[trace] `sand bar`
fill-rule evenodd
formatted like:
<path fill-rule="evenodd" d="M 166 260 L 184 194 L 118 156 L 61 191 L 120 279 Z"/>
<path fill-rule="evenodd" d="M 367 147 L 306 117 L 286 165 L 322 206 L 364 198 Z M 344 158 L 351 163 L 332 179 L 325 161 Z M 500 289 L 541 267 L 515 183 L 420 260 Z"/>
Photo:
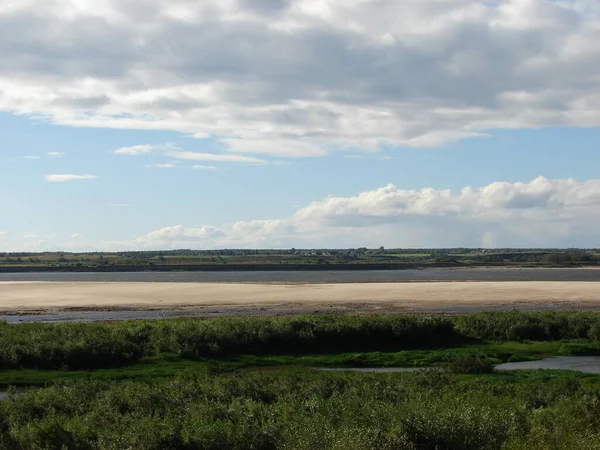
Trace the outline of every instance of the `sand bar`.
<path fill-rule="evenodd" d="M 598 308 L 600 304 L 600 283 L 588 282 L 481 282 L 387 283 L 285 284 L 235 283 L 105 283 L 87 282 L 71 283 L 49 282 L 1 282 L 0 287 L 0 310 L 10 312 L 38 310 L 98 309 L 195 308 L 288 308 L 299 311 L 343 307 L 361 306 L 385 311 L 411 308 L 428 309 L 455 307 L 485 308 L 492 306 L 555 306 L 561 308 Z"/>

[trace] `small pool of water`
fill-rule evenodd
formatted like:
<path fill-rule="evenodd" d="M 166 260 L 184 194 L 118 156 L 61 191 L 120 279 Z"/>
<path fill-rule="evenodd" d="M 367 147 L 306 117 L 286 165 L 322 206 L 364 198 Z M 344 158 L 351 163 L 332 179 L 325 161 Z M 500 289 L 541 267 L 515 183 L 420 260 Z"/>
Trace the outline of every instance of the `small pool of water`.
<path fill-rule="evenodd" d="M 496 370 L 504 371 L 511 370 L 568 370 L 586 373 L 600 374 L 600 356 L 576 356 L 574 357 L 553 357 L 535 361 L 515 362 L 505 363 L 495 366 Z M 383 373 L 406 372 L 414 372 L 427 369 L 428 368 L 406 367 L 389 367 L 385 368 L 321 368 L 318 370 L 327 371 L 347 371 L 360 372 Z"/>
<path fill-rule="evenodd" d="M 578 356 L 574 357 L 553 357 L 535 361 L 515 362 L 500 364 L 495 367 L 496 370 L 532 370 L 539 369 L 562 370 L 570 370 L 579 372 L 600 374 L 600 356 Z"/>

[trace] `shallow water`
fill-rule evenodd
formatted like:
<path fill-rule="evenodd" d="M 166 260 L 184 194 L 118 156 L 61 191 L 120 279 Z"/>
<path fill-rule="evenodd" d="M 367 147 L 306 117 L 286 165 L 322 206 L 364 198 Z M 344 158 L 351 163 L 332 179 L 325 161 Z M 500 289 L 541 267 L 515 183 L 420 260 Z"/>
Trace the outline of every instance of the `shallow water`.
<path fill-rule="evenodd" d="M 505 363 L 495 366 L 496 370 L 504 371 L 511 370 L 568 370 L 586 373 L 600 374 L 600 356 L 576 356 L 574 357 L 553 357 L 535 361 L 515 362 Z M 405 372 L 414 372 L 422 370 L 427 370 L 427 368 L 403 367 L 389 367 L 385 368 L 320 368 L 321 371 L 346 371 L 361 372 L 382 373 Z"/>
<path fill-rule="evenodd" d="M 445 269 L 369 270 L 309 271 L 242 271 L 220 272 L 124 272 L 91 273 L 71 272 L 43 273 L 0 273 L 0 281 L 24 281 L 71 282 L 84 281 L 107 282 L 253 282 L 328 283 L 361 282 L 428 281 L 581 281 L 600 282 L 600 269 L 568 268 L 481 268 L 463 269 L 449 268 Z"/>
<path fill-rule="evenodd" d="M 536 361 L 514 362 L 500 364 L 495 367 L 496 370 L 530 370 L 539 369 L 562 370 L 570 370 L 579 372 L 600 374 L 600 356 L 577 356 L 575 357 L 556 357 L 544 359 Z"/>

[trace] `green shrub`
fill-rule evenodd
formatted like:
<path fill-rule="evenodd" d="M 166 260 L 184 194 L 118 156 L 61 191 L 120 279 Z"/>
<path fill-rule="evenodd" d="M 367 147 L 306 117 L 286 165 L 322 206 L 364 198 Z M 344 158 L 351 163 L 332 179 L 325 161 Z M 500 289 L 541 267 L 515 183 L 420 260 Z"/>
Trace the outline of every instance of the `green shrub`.
<path fill-rule="evenodd" d="M 77 323 L 0 325 L 0 368 L 88 369 L 129 364 L 146 357 L 168 354 L 188 358 L 217 357 L 244 354 L 301 354 L 386 351 L 395 352 L 403 350 L 437 348 L 456 346 L 479 339 L 488 340 L 534 340 L 591 339 L 600 343 L 600 314 L 591 313 L 544 312 L 496 312 L 471 314 L 452 318 L 446 317 L 401 315 L 369 316 L 334 315 L 289 317 L 195 319 L 176 319 L 85 324 Z"/>
<path fill-rule="evenodd" d="M 90 324 L 28 324 L 0 326 L 0 368 L 58 368 L 79 369 L 111 366 L 131 363 L 143 357 L 169 353 L 188 358 L 242 354 L 292 353 L 299 354 L 326 352 L 397 350 L 457 344 L 465 340 L 455 332 L 451 320 L 437 317 L 407 316 L 303 316 L 290 318 L 250 318 L 188 319 Z"/>
<path fill-rule="evenodd" d="M 0 403 L 0 447 L 13 450 L 36 449 L 221 449 L 443 449 L 557 448 L 582 449 L 595 448 L 600 440 L 599 382 L 588 377 L 533 375 L 529 377 L 504 378 L 460 377 L 443 373 L 376 374 L 304 372 L 266 375 L 258 373 L 223 375 L 215 377 L 188 375 L 152 382 L 109 382 L 81 381 L 19 393 Z"/>
<path fill-rule="evenodd" d="M 511 312 L 484 312 L 459 316 L 455 322 L 458 333 L 473 338 L 498 340 L 502 341 L 509 340 L 520 341 L 531 340 L 546 341 L 553 340 L 591 338 L 597 335 L 600 325 L 600 314 L 588 312 L 569 312 L 547 311 L 523 312 L 513 311 Z"/>
<path fill-rule="evenodd" d="M 462 357 L 456 358 L 444 365 L 444 369 L 450 373 L 463 374 L 483 374 L 492 373 L 494 370 L 495 362 L 488 358 L 484 358 L 476 356 L 464 356 Z"/>
<path fill-rule="evenodd" d="M 588 338 L 594 342 L 600 342 L 600 323 L 595 323 L 590 326 L 588 333 Z"/>

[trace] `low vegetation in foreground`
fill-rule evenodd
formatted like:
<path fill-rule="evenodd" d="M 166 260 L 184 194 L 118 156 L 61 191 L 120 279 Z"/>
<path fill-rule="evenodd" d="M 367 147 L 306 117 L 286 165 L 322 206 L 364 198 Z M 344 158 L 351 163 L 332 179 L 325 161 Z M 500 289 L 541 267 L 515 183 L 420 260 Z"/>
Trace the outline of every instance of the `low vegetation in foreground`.
<path fill-rule="evenodd" d="M 31 390 L 0 402 L 0 447 L 8 449 L 280 449 L 529 449 L 600 449 L 600 379 L 578 375 L 529 375 L 461 376 L 436 373 L 397 374 L 318 373 L 314 372 L 283 371 L 278 373 L 241 373 L 212 376 L 202 373 L 184 373 L 172 378 L 147 382 L 133 381 L 109 382 L 86 381 Z"/>
<path fill-rule="evenodd" d="M 559 355 L 600 354 L 600 314 L 576 312 L 474 313 L 457 317 L 425 316 L 312 316 L 281 318 L 250 318 L 186 319 L 88 324 L 0 324 L 0 383 L 10 391 L 9 399 L 0 401 L 0 448 L 15 449 L 298 449 L 587 449 L 600 448 L 600 376 L 556 371 L 494 373 L 493 366 L 499 362 Z M 315 367 L 398 366 L 436 367 L 416 373 L 375 374 L 315 371 Z"/>

